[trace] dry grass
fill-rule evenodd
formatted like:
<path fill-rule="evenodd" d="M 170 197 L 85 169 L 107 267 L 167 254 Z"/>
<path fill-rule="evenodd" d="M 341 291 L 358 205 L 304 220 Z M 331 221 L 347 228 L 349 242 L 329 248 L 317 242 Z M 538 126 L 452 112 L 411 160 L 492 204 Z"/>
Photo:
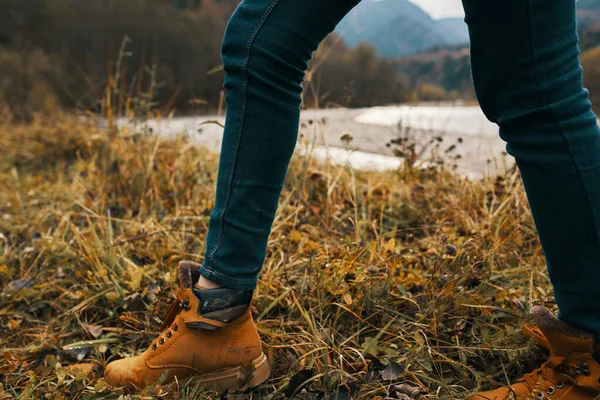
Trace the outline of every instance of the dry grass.
<path fill-rule="evenodd" d="M 448 172 L 413 170 L 369 174 L 320 164 L 298 156 L 293 162 L 282 197 L 253 310 L 273 368 L 272 380 L 250 393 L 222 398 L 282 399 L 291 377 L 302 369 L 313 370 L 311 389 L 296 398 L 348 399 L 370 399 L 399 398 L 393 386 L 403 382 L 423 389 L 422 398 L 462 398 L 474 389 L 510 381 L 532 366 L 543 353 L 521 335 L 520 328 L 532 303 L 551 305 L 552 293 L 522 186 L 517 174 L 472 183 Z M 0 347 L 0 382 L 5 398 L 42 399 L 94 399 L 117 398 L 96 375 L 75 374 L 66 367 L 81 360 L 97 364 L 98 375 L 107 361 L 140 352 L 153 339 L 176 288 L 174 268 L 180 259 L 202 260 L 209 213 L 213 202 L 217 157 L 189 144 L 185 138 L 166 142 L 139 132 L 110 135 L 87 122 L 61 118 L 20 126 L 0 123 Z M 183 382 L 167 391 L 152 387 L 139 398 L 221 398 Z M 379 373 L 385 364 L 393 362 L 384 373 Z"/>

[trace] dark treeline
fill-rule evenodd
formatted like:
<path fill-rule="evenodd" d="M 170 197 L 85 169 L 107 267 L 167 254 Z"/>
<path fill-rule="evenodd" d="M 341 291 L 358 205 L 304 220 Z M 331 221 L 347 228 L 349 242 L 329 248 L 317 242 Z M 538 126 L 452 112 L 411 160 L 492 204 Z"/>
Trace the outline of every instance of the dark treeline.
<path fill-rule="evenodd" d="M 80 108 L 100 111 L 108 89 L 118 96 L 111 96 L 111 107 L 122 109 L 126 107 L 145 109 L 155 107 L 166 113 L 176 109 L 185 112 L 212 112 L 218 107 L 222 86 L 220 49 L 226 22 L 239 1 L 235 0 L 106 0 L 89 1 L 73 0 L 0 0 L 0 77 L 0 102 L 8 104 L 16 115 L 29 115 L 35 111 L 50 111 L 56 108 Z M 368 106 L 406 101 L 409 97 L 406 88 L 406 80 L 393 61 L 381 59 L 369 45 L 363 45 L 350 49 L 332 35 L 317 53 L 312 63 L 313 72 L 309 74 L 305 102 L 307 106 L 324 106 L 335 104 L 346 106 Z"/>

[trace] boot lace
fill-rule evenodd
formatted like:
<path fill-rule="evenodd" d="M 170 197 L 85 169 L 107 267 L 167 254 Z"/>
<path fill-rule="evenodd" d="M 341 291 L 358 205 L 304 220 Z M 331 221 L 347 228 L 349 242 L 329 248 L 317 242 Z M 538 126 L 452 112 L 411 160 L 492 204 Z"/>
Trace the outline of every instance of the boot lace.
<path fill-rule="evenodd" d="M 546 362 L 537 369 L 523 376 L 518 382 L 525 384 L 528 389 L 528 395 L 524 398 L 527 400 L 539 400 L 547 398 L 555 393 L 557 389 L 561 389 L 567 384 L 571 386 L 576 383 L 575 376 L 579 374 L 589 375 L 589 367 L 584 363 L 577 365 L 569 364 L 567 358 L 555 355 L 551 355 Z M 512 398 L 516 398 L 515 392 L 511 389 Z"/>
<path fill-rule="evenodd" d="M 152 350 L 157 350 L 158 346 L 165 344 L 166 341 L 172 337 L 174 332 L 178 330 L 178 324 L 174 322 L 177 315 L 183 310 L 190 310 L 190 302 L 188 298 L 184 299 L 178 298 L 174 301 L 173 301 L 166 314 L 165 319 L 161 327 L 161 334 L 154 340 L 150 346 Z"/>
<path fill-rule="evenodd" d="M 178 324 L 174 322 L 169 328 L 168 331 L 166 330 L 161 333 L 152 343 L 151 348 L 153 350 L 157 350 L 158 346 L 161 345 L 165 344 L 166 341 L 172 337 L 174 333 L 178 330 Z"/>

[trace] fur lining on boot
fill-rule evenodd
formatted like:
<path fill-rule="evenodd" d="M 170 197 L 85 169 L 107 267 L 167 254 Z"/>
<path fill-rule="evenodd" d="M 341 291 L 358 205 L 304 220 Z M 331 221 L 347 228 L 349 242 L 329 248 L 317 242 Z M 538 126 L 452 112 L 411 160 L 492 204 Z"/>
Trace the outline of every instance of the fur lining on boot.
<path fill-rule="evenodd" d="M 577 337 L 583 339 L 592 339 L 594 338 L 593 334 L 569 324 L 559 319 L 550 311 L 540 306 L 536 306 L 531 309 L 531 314 L 537 322 L 538 327 L 573 337 Z"/>
<path fill-rule="evenodd" d="M 201 265 L 197 263 L 190 261 L 181 261 L 179 264 L 178 273 L 180 285 L 185 288 L 193 288 L 195 284 L 196 284 L 200 277 L 200 269 Z"/>

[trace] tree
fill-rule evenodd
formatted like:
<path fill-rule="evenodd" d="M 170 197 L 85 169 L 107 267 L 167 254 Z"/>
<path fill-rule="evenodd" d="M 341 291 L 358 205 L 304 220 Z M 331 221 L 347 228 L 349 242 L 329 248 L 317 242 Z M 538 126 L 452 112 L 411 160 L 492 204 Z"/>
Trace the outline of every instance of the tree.
<path fill-rule="evenodd" d="M 590 91 L 592 103 L 597 111 L 600 112 L 600 45 L 586 52 L 581 57 L 581 62 L 584 69 L 584 82 L 586 86 Z"/>

